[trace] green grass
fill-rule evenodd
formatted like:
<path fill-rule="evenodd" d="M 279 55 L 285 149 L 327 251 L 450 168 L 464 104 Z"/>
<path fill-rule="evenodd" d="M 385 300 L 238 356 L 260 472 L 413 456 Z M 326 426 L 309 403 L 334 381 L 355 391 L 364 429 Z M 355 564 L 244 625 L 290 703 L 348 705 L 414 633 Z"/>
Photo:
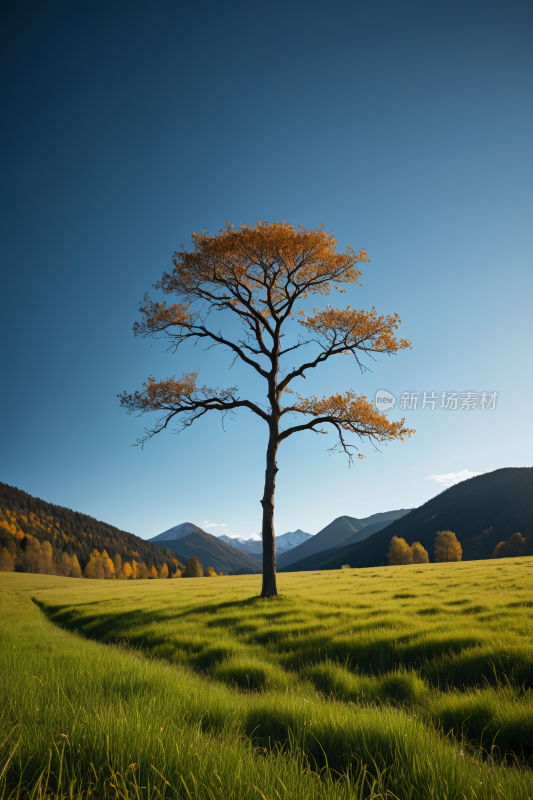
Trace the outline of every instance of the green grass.
<path fill-rule="evenodd" d="M 507 798 L 517 800 L 533 799 L 533 646 L 530 641 L 533 612 L 533 558 L 279 575 L 282 598 L 260 600 L 258 576 L 174 581 L 105 582 L 0 573 L 1 665 L 0 800 L 22 797 L 172 798 L 384 798 L 404 800 Z"/>

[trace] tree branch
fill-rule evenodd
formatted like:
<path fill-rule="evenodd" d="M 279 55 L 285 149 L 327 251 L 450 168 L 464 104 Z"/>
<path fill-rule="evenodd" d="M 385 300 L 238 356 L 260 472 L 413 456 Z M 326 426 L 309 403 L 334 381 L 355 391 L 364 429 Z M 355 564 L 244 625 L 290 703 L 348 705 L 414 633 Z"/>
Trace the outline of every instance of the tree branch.
<path fill-rule="evenodd" d="M 121 404 L 130 413 L 138 412 L 139 416 L 152 411 L 160 412 L 160 416 L 153 427 L 145 429 L 145 436 L 136 443 L 141 444 L 168 426 L 169 422 L 177 416 L 182 416 L 182 423 L 177 433 L 189 426 L 195 421 L 209 411 L 217 411 L 225 413 L 240 408 L 247 408 L 269 424 L 271 416 L 250 400 L 242 400 L 235 395 L 236 387 L 220 391 L 211 389 L 205 386 L 197 388 L 196 383 L 198 372 L 186 374 L 180 378 L 173 377 L 158 381 L 151 375 L 143 386 L 143 390 L 130 394 L 124 393 L 119 396 Z"/>

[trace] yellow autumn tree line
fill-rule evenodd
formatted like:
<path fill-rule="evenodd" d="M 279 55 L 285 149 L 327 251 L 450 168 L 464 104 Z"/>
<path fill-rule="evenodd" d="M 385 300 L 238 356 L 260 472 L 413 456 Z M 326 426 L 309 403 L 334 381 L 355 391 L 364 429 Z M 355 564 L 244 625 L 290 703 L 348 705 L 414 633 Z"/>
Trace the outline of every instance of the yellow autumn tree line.
<path fill-rule="evenodd" d="M 170 575 L 168 566 L 165 562 L 159 570 L 152 564 L 149 568 L 144 562 L 137 562 L 134 558 L 123 563 L 119 554 L 115 555 L 112 560 L 105 549 L 101 553 L 95 548 L 91 554 L 84 570 L 84 577 L 90 579 L 120 579 L 125 580 L 150 579 L 167 579 Z M 177 559 L 172 559 L 176 569 L 170 577 L 174 578 L 181 578 L 184 567 Z"/>
<path fill-rule="evenodd" d="M 26 572 L 41 574 L 59 575 L 67 577 L 94 579 L 119 579 L 124 580 L 180 578 L 185 577 L 215 577 L 222 576 L 223 572 L 217 573 L 212 566 L 203 567 L 196 555 L 190 558 L 185 566 L 175 558 L 171 559 L 174 569 L 170 573 L 168 564 L 164 562 L 159 571 L 153 564 L 149 567 L 144 563 L 133 558 L 123 563 L 118 553 L 112 559 L 105 549 L 100 553 L 97 549 L 93 550 L 83 571 L 75 554 L 71 556 L 66 552 L 62 553 L 58 564 L 58 556 L 54 557 L 52 546 L 48 541 L 41 542 L 33 536 L 26 534 L 26 549 L 16 556 L 5 546 L 0 549 L 0 572 L 12 572 L 16 569 Z"/>
<path fill-rule="evenodd" d="M 404 538 L 394 536 L 391 540 L 389 550 L 387 554 L 389 565 L 399 565 L 429 563 L 429 555 L 427 551 L 419 542 L 415 542 L 410 546 Z M 460 561 L 462 557 L 462 548 L 455 534 L 450 531 L 439 531 L 436 536 L 434 547 L 435 562 L 445 562 Z"/>
<path fill-rule="evenodd" d="M 59 564 L 54 559 L 52 545 L 47 541 L 41 542 L 30 534 L 26 534 L 26 549 L 15 556 L 5 545 L 0 552 L 0 571 L 11 572 L 18 568 L 25 572 L 40 574 L 61 575 L 67 577 L 81 577 L 82 573 L 78 559 L 74 553 L 71 557 L 66 551 L 62 555 Z"/>
<path fill-rule="evenodd" d="M 134 580 L 151 578 L 158 579 L 189 577 L 217 577 L 224 573 L 217 573 L 211 566 L 203 567 L 196 555 L 190 558 L 184 567 L 177 559 L 173 559 L 176 569 L 171 575 L 165 562 L 159 571 L 153 564 L 149 569 L 143 562 L 138 562 L 134 559 L 122 563 L 121 557 L 117 554 L 112 560 L 105 550 L 101 553 L 95 549 L 91 554 L 83 573 L 85 578 L 94 579 L 111 579 Z"/>
<path fill-rule="evenodd" d="M 132 559 L 123 564 L 119 553 L 111 559 L 106 550 L 101 553 L 96 549 L 93 550 L 83 572 L 76 554 L 71 555 L 67 552 L 55 553 L 49 541 L 40 541 L 29 533 L 24 535 L 25 550 L 19 548 L 15 553 L 5 546 L 0 547 L 0 572 L 12 572 L 16 570 L 30 573 L 56 575 L 67 577 L 97 579 L 125 579 L 160 578 L 165 579 L 169 577 L 169 565 L 165 562 L 159 570 L 152 564 L 149 569 L 144 563 Z M 185 567 L 177 559 L 171 558 L 174 569 L 171 577 L 181 577 Z"/>

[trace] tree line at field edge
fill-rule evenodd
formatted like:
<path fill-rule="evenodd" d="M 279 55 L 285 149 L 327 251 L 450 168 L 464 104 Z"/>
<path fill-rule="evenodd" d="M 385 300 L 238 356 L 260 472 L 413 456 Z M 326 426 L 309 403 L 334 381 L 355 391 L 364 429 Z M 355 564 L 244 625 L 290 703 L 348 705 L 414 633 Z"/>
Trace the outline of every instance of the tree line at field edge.
<path fill-rule="evenodd" d="M 417 541 L 410 546 L 404 538 L 393 536 L 391 540 L 387 556 L 389 566 L 429 563 L 429 555 L 427 550 Z M 434 555 L 436 563 L 462 561 L 462 547 L 455 534 L 450 530 L 437 532 L 434 547 Z M 500 542 L 495 548 L 492 554 L 492 558 L 498 558 L 515 557 L 525 555 L 533 555 L 533 542 L 532 537 L 523 537 L 519 532 L 511 536 L 509 540 Z"/>

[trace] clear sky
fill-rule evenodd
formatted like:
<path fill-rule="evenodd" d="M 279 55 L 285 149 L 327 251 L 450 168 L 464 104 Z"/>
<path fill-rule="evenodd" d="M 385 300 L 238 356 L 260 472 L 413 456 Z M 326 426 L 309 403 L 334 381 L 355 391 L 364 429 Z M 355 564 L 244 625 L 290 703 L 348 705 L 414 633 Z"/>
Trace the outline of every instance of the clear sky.
<path fill-rule="evenodd" d="M 411 339 L 414 349 L 368 363 L 372 370 L 361 376 L 352 359 L 338 358 L 307 382 L 305 390 L 320 395 L 352 387 L 372 399 L 381 388 L 398 398 L 391 417 L 404 416 L 417 435 L 376 451 L 364 445 L 365 459 L 348 469 L 345 457 L 327 453 L 330 436 L 296 435 L 280 448 L 276 518 L 277 533 L 300 528 L 313 534 L 341 514 L 361 517 L 391 509 L 417 506 L 463 475 L 532 464 L 532 304 L 533 3 L 497 0 L 241 2 L 23 2 L 4 5 L 4 86 L 3 158 L 1 466 L 0 480 L 148 538 L 184 520 L 246 538 L 260 529 L 266 426 L 245 412 L 223 430 L 217 416 L 205 419 L 180 436 L 160 434 L 143 449 L 132 447 L 144 424 L 119 408 L 117 393 L 138 388 L 150 373 L 159 378 L 200 368 L 200 381 L 216 386 L 239 384 L 241 396 L 258 388 L 222 351 L 183 350 L 177 357 L 132 335 L 139 299 L 171 264 L 171 254 L 197 230 L 218 231 L 227 219 L 234 224 L 281 220 L 335 231 L 339 247 L 367 248 L 371 263 L 364 266 L 363 283 L 334 301 L 401 315 L 401 335 Z M 477 410 L 439 409 L 441 392 L 477 392 Z M 419 393 L 418 409 L 400 410 L 402 392 Z M 482 392 L 498 392 L 496 409 L 479 409 Z M 438 394 L 437 408 L 420 410 L 424 392 Z"/>

